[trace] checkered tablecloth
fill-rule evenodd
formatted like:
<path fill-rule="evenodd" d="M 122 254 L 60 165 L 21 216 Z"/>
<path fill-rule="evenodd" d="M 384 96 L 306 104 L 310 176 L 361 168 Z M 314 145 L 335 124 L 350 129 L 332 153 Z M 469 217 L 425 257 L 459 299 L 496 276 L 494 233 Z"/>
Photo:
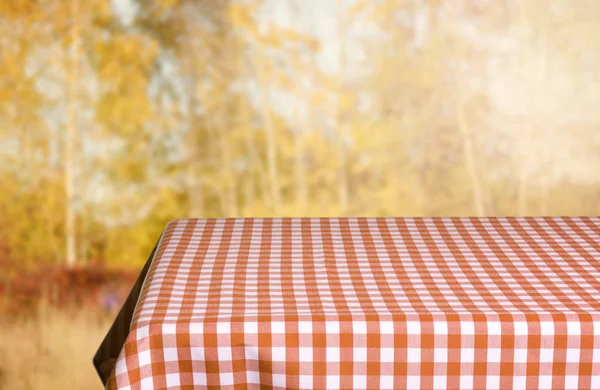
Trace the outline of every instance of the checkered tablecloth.
<path fill-rule="evenodd" d="M 168 224 L 155 250 L 129 317 L 126 334 L 107 382 L 106 389 L 200 389 L 204 388 L 345 389 L 600 389 L 600 217 L 555 217 L 499 218 L 332 218 L 310 219 L 179 219 Z"/>

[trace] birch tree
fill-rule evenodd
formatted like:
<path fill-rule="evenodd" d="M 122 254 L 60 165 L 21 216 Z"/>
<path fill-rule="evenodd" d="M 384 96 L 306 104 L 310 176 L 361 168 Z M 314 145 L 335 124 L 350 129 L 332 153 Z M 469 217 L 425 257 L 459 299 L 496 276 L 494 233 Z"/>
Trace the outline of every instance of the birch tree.
<path fill-rule="evenodd" d="M 77 158 L 75 154 L 75 148 L 79 131 L 77 120 L 78 84 L 80 60 L 80 53 L 79 0 L 70 0 L 70 41 L 69 52 L 68 91 L 68 116 L 66 134 L 65 169 L 66 217 L 65 215 L 66 227 L 66 259 L 67 265 L 71 267 L 75 264 L 77 251 L 75 215 L 75 198 L 74 165 Z"/>

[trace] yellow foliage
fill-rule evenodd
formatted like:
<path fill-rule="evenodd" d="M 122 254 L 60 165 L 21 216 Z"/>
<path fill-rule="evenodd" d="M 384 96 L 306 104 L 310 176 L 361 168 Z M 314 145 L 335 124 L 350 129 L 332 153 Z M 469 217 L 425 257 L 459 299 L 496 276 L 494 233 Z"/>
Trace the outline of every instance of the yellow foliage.
<path fill-rule="evenodd" d="M 172 9 L 178 6 L 180 6 L 181 2 L 181 0 L 159 0 L 158 3 L 160 8 L 164 11 Z"/>
<path fill-rule="evenodd" d="M 348 9 L 347 14 L 349 16 L 354 18 L 363 13 L 370 7 L 373 5 L 371 1 L 357 1 L 353 6 Z"/>
<path fill-rule="evenodd" d="M 35 0 L 8 0 L 0 2 L 0 16 L 9 17 L 25 17 L 32 14 L 37 10 L 38 6 L 38 2 Z"/>
<path fill-rule="evenodd" d="M 238 4 L 233 4 L 229 7 L 228 14 L 230 20 L 234 26 L 248 31 L 249 33 L 254 34 L 256 33 L 256 29 L 255 20 L 251 14 L 251 10 L 246 6 L 242 4 L 236 3 Z"/>
<path fill-rule="evenodd" d="M 589 30 L 589 40 L 576 40 L 584 31 L 595 28 L 591 17 L 598 8 L 588 1 L 580 10 L 561 0 L 560 4 L 571 13 L 531 13 L 529 29 L 536 32 L 526 39 L 508 24 L 499 30 L 499 8 L 477 21 L 496 20 L 472 35 L 493 33 L 522 43 L 526 53 L 518 57 L 520 68 L 511 68 L 513 54 L 495 50 L 493 43 L 482 48 L 477 39 L 449 34 L 454 29 L 438 2 L 366 1 L 355 2 L 345 14 L 335 15 L 336 30 L 357 45 L 349 50 L 344 77 L 333 72 L 328 50 L 318 51 L 334 43 L 265 18 L 264 1 L 228 2 L 165 0 L 139 2 L 140 8 L 128 25 L 107 1 L 79 2 L 79 52 L 72 52 L 71 2 L 38 2 L 19 0 L 2 3 L 0 66 L 0 159 L 0 248 L 24 266 L 64 261 L 66 210 L 76 214 L 76 241 L 81 262 L 96 256 L 115 266 L 141 266 L 167 220 L 191 216 L 233 216 L 436 215 L 474 214 L 474 187 L 481 191 L 486 214 L 516 214 L 518 198 L 524 209 L 542 213 L 598 214 L 597 184 L 600 167 L 597 111 L 600 80 L 594 72 L 600 60 L 585 47 L 597 34 Z M 552 151 L 537 152 L 523 145 L 522 133 L 508 129 L 506 122 L 535 122 L 535 128 L 556 128 L 562 135 L 537 138 L 560 140 Z M 67 203 L 65 185 L 66 107 L 74 108 L 73 164 L 75 199 Z M 525 165 L 524 154 L 538 165 L 534 172 L 558 172 L 556 182 L 544 182 L 549 175 L 522 176 L 516 169 Z M 539 85 L 537 95 L 530 95 L 529 83 L 539 68 L 552 88 Z M 427 15 L 426 32 L 418 35 L 408 22 L 420 14 Z M 453 14 L 477 29 L 472 11 L 453 6 Z M 377 33 L 363 39 L 352 27 L 368 20 Z M 564 102 L 559 113 L 547 109 L 543 96 L 553 90 L 553 101 Z M 536 115 L 524 110 L 518 100 L 537 103 Z M 466 149 L 472 152 L 476 173 L 468 169 Z M 499 62 L 496 74 L 487 68 L 492 59 Z M 70 80 L 75 86 L 73 96 L 65 93 Z M 499 101 L 521 115 L 505 112 Z M 556 151 L 563 154 L 561 158 L 548 158 Z M 458 87 L 466 94 L 459 100 Z"/>

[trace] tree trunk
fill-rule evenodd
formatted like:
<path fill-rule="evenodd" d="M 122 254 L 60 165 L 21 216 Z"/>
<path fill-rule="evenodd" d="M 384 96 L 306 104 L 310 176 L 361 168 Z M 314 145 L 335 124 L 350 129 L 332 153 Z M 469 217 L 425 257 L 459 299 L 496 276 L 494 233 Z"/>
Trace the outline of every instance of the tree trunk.
<path fill-rule="evenodd" d="M 281 211 L 281 198 L 278 174 L 276 144 L 276 137 L 274 128 L 271 119 L 270 108 L 267 106 L 263 106 L 263 113 L 265 124 L 265 128 L 267 135 L 267 154 L 268 162 L 269 178 L 273 203 L 273 209 L 276 215 L 279 215 Z M 269 103 L 265 102 L 262 104 L 265 105 Z"/>
<path fill-rule="evenodd" d="M 308 196 L 305 148 L 305 137 L 306 133 L 311 131 L 312 124 L 310 103 L 311 91 L 310 87 L 306 87 L 306 91 L 299 91 L 298 97 L 304 96 L 306 110 L 304 116 L 298 107 L 296 109 L 296 123 L 302 124 L 295 129 L 294 136 L 294 177 L 296 192 L 296 212 L 300 215 L 305 216 L 308 211 Z"/>
<path fill-rule="evenodd" d="M 463 146 L 464 157 L 472 184 L 472 195 L 476 213 L 477 216 L 485 216 L 485 207 L 482 188 L 478 171 L 475 154 L 472 142 L 471 134 L 464 110 L 465 104 L 462 88 L 459 80 L 458 91 L 458 100 L 457 104 L 459 129 L 460 130 Z"/>
<path fill-rule="evenodd" d="M 255 209 L 257 199 L 258 197 L 266 211 L 270 204 L 267 198 L 269 190 L 269 184 L 267 179 L 263 173 L 264 169 L 263 163 L 259 155 L 256 144 L 256 140 L 252 124 L 255 113 L 250 106 L 251 102 L 244 102 L 240 110 L 240 114 L 239 121 L 243 121 L 242 124 L 249 127 L 244 131 L 246 152 L 248 157 L 248 163 L 245 180 L 245 212 L 246 216 L 252 216 Z M 241 66 L 241 77 L 245 79 L 247 70 Z M 243 54 L 241 58 L 243 63 L 247 62 Z"/>
<path fill-rule="evenodd" d="M 197 102 L 196 97 L 196 81 L 193 57 L 194 53 L 191 49 L 185 63 L 189 84 L 187 94 L 186 131 L 187 166 L 186 177 L 186 185 L 188 201 L 188 216 L 198 218 L 204 217 L 204 189 L 202 184 L 201 167 L 202 157 L 200 142 L 202 142 L 199 132 L 198 121 L 195 111 Z"/>
<path fill-rule="evenodd" d="M 527 182 L 528 176 L 522 167 L 519 176 L 518 186 L 517 205 L 518 215 L 523 216 L 527 215 Z"/>
<path fill-rule="evenodd" d="M 70 30 L 71 34 L 68 82 L 68 118 L 66 140 L 65 173 L 66 211 L 65 219 L 66 223 L 66 262 L 69 267 L 75 266 L 76 258 L 76 235 L 74 194 L 75 192 L 74 181 L 75 148 L 77 136 L 77 91 L 79 56 L 79 0 L 71 0 L 71 26 Z"/>
<path fill-rule="evenodd" d="M 300 128 L 295 129 L 294 140 L 295 153 L 294 160 L 294 170 L 296 193 L 296 212 L 300 215 L 305 215 L 307 212 L 308 201 L 307 203 L 308 194 L 306 182 L 305 151 L 304 153 L 304 129 Z M 298 119 L 302 120 L 298 117 L 301 115 L 297 115 Z"/>
<path fill-rule="evenodd" d="M 204 202 L 202 181 L 200 176 L 200 172 L 193 150 L 189 150 L 189 154 L 188 165 L 186 175 L 186 183 L 188 198 L 188 212 L 190 217 L 195 218 L 199 218 L 204 217 Z"/>
<path fill-rule="evenodd" d="M 248 156 L 248 161 L 247 174 L 245 178 L 245 210 L 244 212 L 246 216 L 251 216 L 256 203 L 256 187 L 255 178 L 260 182 L 261 196 L 266 210 L 267 204 L 265 198 L 267 185 L 262 174 L 260 174 L 263 169 L 259 168 L 259 176 L 255 177 L 255 170 L 256 168 L 261 166 L 261 161 L 259 159 L 252 128 L 245 130 L 245 137 L 246 149 Z M 246 120 L 248 124 L 252 122 L 247 108 L 244 104 L 242 117 Z"/>
<path fill-rule="evenodd" d="M 223 171 L 223 180 L 226 186 L 226 198 L 225 202 L 226 206 L 226 213 L 228 217 L 233 217 L 237 216 L 236 184 L 234 179 L 233 164 L 230 147 L 225 130 L 225 114 L 226 105 L 218 109 L 217 115 L 218 117 L 215 124 L 220 147 L 221 167 Z"/>
<path fill-rule="evenodd" d="M 273 124 L 268 91 L 267 79 L 264 74 L 265 70 L 256 64 L 255 69 L 259 76 L 261 84 L 260 89 L 261 87 L 262 107 L 262 119 L 267 141 L 267 161 L 268 173 L 273 211 L 274 215 L 280 215 L 281 211 L 281 200 L 280 185 L 278 176 L 276 136 L 276 132 Z"/>
<path fill-rule="evenodd" d="M 476 155 L 474 150 L 471 131 L 465 111 L 466 103 L 465 92 L 463 88 L 463 83 L 459 74 L 455 74 L 455 78 L 457 98 L 456 106 L 459 131 L 461 136 L 464 161 L 471 181 L 472 193 L 472 200 L 474 204 L 475 212 L 476 216 L 485 216 L 485 204 L 481 180 L 477 167 Z M 463 56 L 457 42 L 453 42 L 452 49 L 455 60 L 461 63 Z M 454 26 L 459 25 L 455 21 Z"/>
<path fill-rule="evenodd" d="M 339 16 L 337 25 L 338 31 L 338 59 L 339 63 L 338 78 L 338 98 L 336 110 L 336 115 L 338 155 L 338 198 L 341 216 L 344 216 L 348 214 L 349 200 L 347 161 L 347 154 L 346 145 L 348 137 L 344 115 L 345 114 L 344 99 L 345 54 L 344 45 L 344 22 L 342 14 L 342 10 L 341 1 L 338 0 L 336 8 Z"/>
<path fill-rule="evenodd" d="M 520 216 L 528 213 L 527 206 L 529 181 L 538 174 L 537 169 L 532 174 L 530 164 L 535 168 L 545 165 L 546 155 L 532 155 L 531 147 L 535 147 L 535 140 L 540 138 L 539 130 L 542 123 L 548 123 L 540 102 L 544 101 L 544 84 L 548 70 L 548 45 L 546 32 L 551 27 L 543 14 L 532 12 L 527 8 L 528 3 L 521 0 L 518 2 L 519 20 L 522 26 L 527 30 L 528 34 L 532 34 L 532 17 L 539 17 L 537 24 L 541 30 L 541 34 L 533 44 L 535 50 L 523 50 L 517 59 L 522 71 L 529 72 L 526 86 L 527 94 L 526 105 L 525 132 L 521 135 L 520 144 L 524 146 L 525 151 L 521 152 L 524 156 L 519 179 L 518 209 Z M 542 213 L 548 213 L 546 189 L 550 186 L 550 179 L 545 173 L 541 179 L 543 188 Z"/>
<path fill-rule="evenodd" d="M 541 215 L 545 216 L 549 214 L 550 193 L 548 180 L 546 179 L 543 184 L 542 187 L 542 198 L 540 204 L 541 202 Z"/>

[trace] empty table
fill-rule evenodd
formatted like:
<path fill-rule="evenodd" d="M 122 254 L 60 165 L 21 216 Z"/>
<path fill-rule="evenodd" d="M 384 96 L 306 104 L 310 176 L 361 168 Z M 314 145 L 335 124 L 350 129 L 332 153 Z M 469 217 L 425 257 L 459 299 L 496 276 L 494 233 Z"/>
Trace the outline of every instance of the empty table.
<path fill-rule="evenodd" d="M 93 360 L 107 389 L 275 388 L 366 389 L 600 388 L 600 217 L 542 217 L 446 218 L 181 219 L 168 223 L 130 295 Z"/>

